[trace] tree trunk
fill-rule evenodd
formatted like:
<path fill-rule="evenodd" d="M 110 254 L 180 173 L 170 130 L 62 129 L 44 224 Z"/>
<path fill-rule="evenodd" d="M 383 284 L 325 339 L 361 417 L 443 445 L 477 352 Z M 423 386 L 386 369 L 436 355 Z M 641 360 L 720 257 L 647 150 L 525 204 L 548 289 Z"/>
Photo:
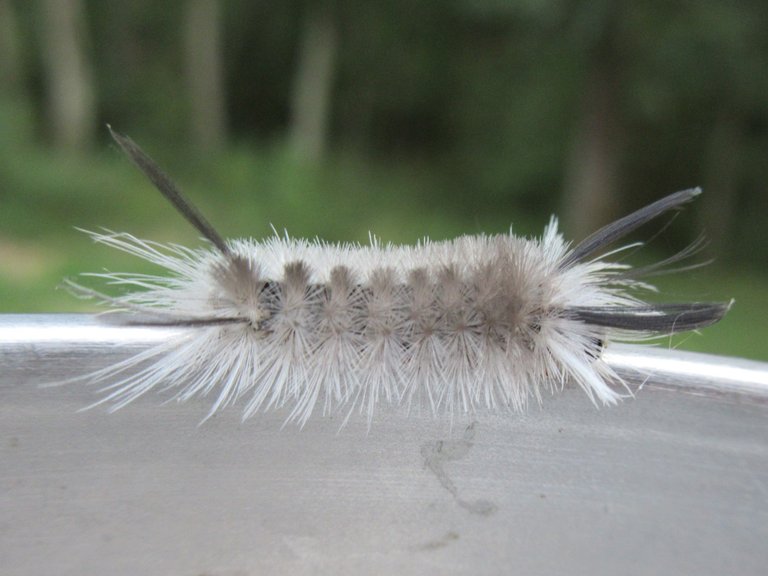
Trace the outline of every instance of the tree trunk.
<path fill-rule="evenodd" d="M 0 0 L 0 96 L 16 96 L 21 90 L 21 62 L 17 21 L 10 0 Z"/>
<path fill-rule="evenodd" d="M 580 119 L 567 163 L 564 187 L 565 203 L 565 219 L 564 226 L 570 237 L 579 240 L 614 218 L 617 206 L 616 194 L 618 187 L 622 136 L 614 75 L 610 73 L 610 67 L 598 65 L 590 78 L 583 105 Z"/>
<path fill-rule="evenodd" d="M 334 77 L 337 42 L 337 32 L 330 12 L 316 5 L 308 10 L 293 87 L 290 134 L 292 147 L 301 159 L 318 160 L 323 156 L 328 142 L 330 107 Z"/>
<path fill-rule="evenodd" d="M 48 111 L 52 129 L 52 139 L 55 146 L 64 150 L 83 150 L 91 144 L 95 133 L 96 119 L 95 101 L 91 69 L 84 48 L 86 41 L 85 21 L 82 2 L 78 0 L 41 0 L 43 60 L 47 91 Z"/>
<path fill-rule="evenodd" d="M 704 189 L 705 193 L 702 197 L 702 221 L 708 243 L 707 249 L 712 256 L 721 258 L 726 255 L 733 225 L 740 172 L 740 156 L 742 152 L 743 124 L 738 114 L 724 109 L 718 114 L 708 143 L 707 164 L 704 174 Z"/>
<path fill-rule="evenodd" d="M 209 152 L 220 149 L 226 141 L 226 112 L 221 34 L 221 8 L 219 0 L 188 0 L 184 27 L 186 72 L 191 108 L 191 126 L 195 145 L 201 152 Z"/>

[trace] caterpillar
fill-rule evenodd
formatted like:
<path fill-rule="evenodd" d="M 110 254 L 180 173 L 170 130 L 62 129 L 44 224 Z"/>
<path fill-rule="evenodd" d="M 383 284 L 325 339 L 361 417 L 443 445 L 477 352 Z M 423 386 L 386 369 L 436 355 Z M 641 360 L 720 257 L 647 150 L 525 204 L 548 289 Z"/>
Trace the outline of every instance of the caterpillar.
<path fill-rule="evenodd" d="M 88 275 L 129 290 L 115 298 L 72 282 L 71 287 L 85 296 L 98 298 L 112 310 L 106 317 L 119 324 L 186 327 L 170 340 L 88 376 L 92 381 L 106 381 L 99 401 L 115 411 L 151 391 L 171 392 L 180 402 L 203 395 L 214 398 L 208 416 L 227 406 L 242 404 L 244 420 L 262 410 L 287 409 L 287 419 L 303 426 L 314 412 L 361 411 L 371 424 L 378 405 L 424 406 L 434 413 L 472 413 L 479 409 L 520 411 L 573 381 L 595 405 L 615 404 L 622 396 L 622 381 L 600 355 L 610 340 L 636 341 L 705 327 L 722 319 L 731 304 L 722 302 L 647 304 L 636 295 L 649 287 L 641 278 L 665 270 L 697 251 L 700 241 L 664 261 L 637 269 L 608 259 L 603 250 L 645 223 L 696 198 L 702 190 L 695 188 L 673 193 L 602 228 L 574 246 L 564 240 L 553 216 L 540 238 L 524 238 L 510 234 L 466 236 L 439 242 L 426 239 L 412 246 L 384 244 L 372 235 L 369 245 L 335 244 L 276 235 L 263 241 L 245 239 L 225 241 L 176 185 L 133 140 L 110 129 L 113 139 L 158 190 L 211 245 L 195 249 L 143 240 L 126 233 L 88 232 L 96 242 L 138 256 L 167 270 L 165 276 L 107 272 Z"/>

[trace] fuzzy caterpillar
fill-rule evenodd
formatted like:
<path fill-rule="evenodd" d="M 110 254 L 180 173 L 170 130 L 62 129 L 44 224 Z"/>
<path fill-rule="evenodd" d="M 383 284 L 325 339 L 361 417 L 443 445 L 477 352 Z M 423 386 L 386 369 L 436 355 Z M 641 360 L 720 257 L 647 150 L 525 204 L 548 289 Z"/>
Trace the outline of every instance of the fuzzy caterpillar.
<path fill-rule="evenodd" d="M 572 248 L 558 232 L 554 216 L 540 238 L 530 239 L 512 235 L 466 236 L 438 243 L 425 240 L 414 246 L 382 245 L 373 237 L 369 245 L 323 243 L 276 236 L 263 241 L 245 240 L 225 241 L 133 140 L 112 131 L 115 141 L 158 189 L 213 246 L 196 250 L 141 240 L 127 233 L 90 233 L 95 241 L 128 252 L 167 269 L 170 277 L 113 273 L 91 274 L 109 283 L 135 289 L 113 299 L 73 284 L 75 291 L 100 298 L 114 309 L 112 320 L 127 325 L 188 326 L 182 335 L 86 378 L 109 382 L 100 401 L 117 410 L 149 391 L 173 389 L 179 401 L 202 395 L 215 397 L 209 414 L 234 403 L 244 404 L 244 419 L 261 410 L 288 407 L 290 419 L 303 425 L 321 403 L 323 413 L 359 409 L 371 421 L 378 404 L 428 406 L 432 412 L 467 413 L 481 408 L 523 410 L 532 399 L 541 403 L 543 391 L 555 392 L 571 380 L 581 387 L 594 404 L 614 404 L 622 395 L 613 388 L 622 381 L 601 358 L 602 347 L 611 339 L 636 340 L 700 328 L 719 321 L 730 307 L 728 303 L 645 304 L 633 292 L 649 286 L 637 279 L 691 255 L 699 244 L 654 265 L 636 270 L 594 255 L 648 221 L 695 198 L 700 189 L 679 191 L 604 227 Z"/>

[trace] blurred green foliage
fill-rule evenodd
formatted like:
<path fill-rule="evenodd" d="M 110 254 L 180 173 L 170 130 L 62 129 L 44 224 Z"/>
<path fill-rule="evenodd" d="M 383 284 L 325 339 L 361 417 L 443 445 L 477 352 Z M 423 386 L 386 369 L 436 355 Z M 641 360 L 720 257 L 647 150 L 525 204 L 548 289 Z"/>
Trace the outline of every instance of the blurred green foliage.
<path fill-rule="evenodd" d="M 663 344 L 768 360 L 768 308 L 761 300 L 768 291 L 768 196 L 764 188 L 768 173 L 768 3 L 752 1 L 698 3 L 552 0 L 509 2 L 490 0 L 332 2 L 290 1 L 275 3 L 202 0 L 218 6 L 225 132 L 222 146 L 212 150 L 199 140 L 190 121 L 196 106 L 190 94 L 184 23 L 191 1 L 152 2 L 148 0 L 105 2 L 83 0 L 80 42 L 97 100 L 90 119 L 97 128 L 109 123 L 136 139 L 177 180 L 225 236 L 264 236 L 285 228 L 293 235 L 366 242 L 369 230 L 386 240 L 403 242 L 485 232 L 539 233 L 548 217 L 566 205 L 560 191 L 568 188 L 574 152 L 588 145 L 582 132 L 589 96 L 607 76 L 616 121 L 615 140 L 601 143 L 618 152 L 618 183 L 612 191 L 615 216 L 675 190 L 701 183 L 707 193 L 638 257 L 652 259 L 682 248 L 705 227 L 713 239 L 714 267 L 658 279 L 666 299 L 737 299 L 736 306 L 719 326 Z M 146 238 L 196 245 L 198 235 L 158 197 L 110 143 L 106 129 L 100 127 L 82 149 L 72 150 L 57 145 L 51 107 L 50 63 L 46 64 L 45 2 L 0 1 L 0 8 L 13 16 L 13 41 L 0 46 L 0 207 L 0 312 L 80 310 L 89 306 L 56 287 L 65 278 L 87 270 L 146 270 L 145 264 L 96 246 L 72 227 L 122 229 Z M 322 156 L 310 159 L 295 152 L 296 92 L 311 16 L 319 11 L 330 17 L 335 45 L 325 84 L 328 92 Z"/>

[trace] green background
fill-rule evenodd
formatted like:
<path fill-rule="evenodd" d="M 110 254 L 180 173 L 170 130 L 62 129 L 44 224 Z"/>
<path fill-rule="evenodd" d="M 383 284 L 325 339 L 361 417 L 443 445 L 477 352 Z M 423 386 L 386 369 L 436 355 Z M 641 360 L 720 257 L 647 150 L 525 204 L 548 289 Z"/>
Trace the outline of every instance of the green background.
<path fill-rule="evenodd" d="M 567 237 L 578 240 L 591 229 L 678 189 L 701 184 L 706 192 L 681 214 L 648 226 L 631 239 L 653 239 L 629 261 L 643 264 L 681 250 L 703 232 L 711 242 L 697 260 L 715 259 L 709 267 L 653 279 L 663 300 L 737 300 L 725 321 L 702 332 L 659 341 L 663 345 L 768 360 L 768 193 L 768 5 L 763 2 L 580 2 L 561 0 L 510 2 L 489 0 L 254 3 L 241 0 L 0 2 L 0 312 L 56 312 L 94 309 L 58 287 L 62 280 L 86 271 L 149 271 L 145 263 L 96 245 L 74 228 L 125 230 L 140 237 L 194 246 L 200 243 L 196 233 L 148 185 L 109 140 L 106 123 L 131 136 L 171 174 L 225 237 L 267 237 L 272 225 L 293 235 L 366 242 L 369 230 L 386 241 L 404 242 L 486 232 L 540 233 L 552 212 L 561 215 Z"/>

